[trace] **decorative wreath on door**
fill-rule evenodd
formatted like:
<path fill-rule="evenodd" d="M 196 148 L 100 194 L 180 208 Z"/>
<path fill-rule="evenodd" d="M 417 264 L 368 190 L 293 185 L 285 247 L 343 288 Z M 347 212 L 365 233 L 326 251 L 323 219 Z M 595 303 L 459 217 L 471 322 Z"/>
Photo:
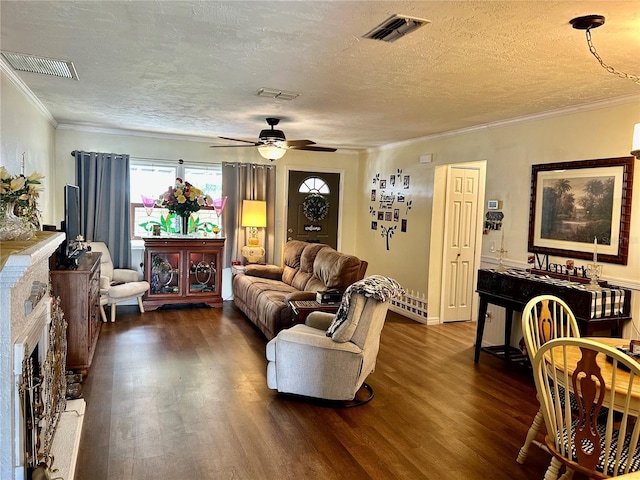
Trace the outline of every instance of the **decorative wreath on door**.
<path fill-rule="evenodd" d="M 312 193 L 306 197 L 303 202 L 303 212 L 306 218 L 311 221 L 318 222 L 322 220 L 327 216 L 329 209 L 329 202 L 324 196 L 316 193 Z"/>

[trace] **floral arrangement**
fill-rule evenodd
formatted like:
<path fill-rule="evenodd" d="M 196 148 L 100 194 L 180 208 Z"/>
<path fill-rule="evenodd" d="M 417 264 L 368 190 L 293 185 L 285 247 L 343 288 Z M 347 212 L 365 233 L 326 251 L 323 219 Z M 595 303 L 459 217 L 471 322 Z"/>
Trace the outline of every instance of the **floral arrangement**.
<path fill-rule="evenodd" d="M 167 191 L 162 194 L 156 202 L 156 206 L 166 208 L 171 212 L 182 217 L 188 217 L 191 213 L 199 211 L 203 207 L 213 205 L 213 200 L 209 195 L 205 195 L 203 191 L 178 177 L 175 182 L 175 186 L 170 186 Z"/>
<path fill-rule="evenodd" d="M 14 204 L 14 214 L 21 217 L 26 217 L 30 220 L 37 219 L 37 200 L 40 190 L 41 179 L 45 177 L 38 172 L 34 172 L 27 177 L 23 174 L 12 176 L 3 165 L 0 168 L 0 207 L 4 210 L 9 204 Z"/>
<path fill-rule="evenodd" d="M 329 203 L 323 195 L 315 193 L 312 193 L 305 198 L 303 202 L 303 212 L 306 218 L 314 222 L 318 222 L 324 219 L 327 215 L 329 211 Z"/>

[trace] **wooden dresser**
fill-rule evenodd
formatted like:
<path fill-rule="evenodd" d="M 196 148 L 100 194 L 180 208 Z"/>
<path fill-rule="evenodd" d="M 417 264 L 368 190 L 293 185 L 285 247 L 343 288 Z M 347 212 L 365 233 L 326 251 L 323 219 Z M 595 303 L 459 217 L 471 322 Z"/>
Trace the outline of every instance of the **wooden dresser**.
<path fill-rule="evenodd" d="M 100 295 L 100 260 L 101 254 L 96 252 L 88 252 L 81 257 L 76 268 L 56 267 L 50 271 L 51 283 L 53 295 L 60 297 L 60 304 L 68 323 L 67 334 L 67 369 L 86 374 L 91 364 L 101 326 L 99 309 Z"/>

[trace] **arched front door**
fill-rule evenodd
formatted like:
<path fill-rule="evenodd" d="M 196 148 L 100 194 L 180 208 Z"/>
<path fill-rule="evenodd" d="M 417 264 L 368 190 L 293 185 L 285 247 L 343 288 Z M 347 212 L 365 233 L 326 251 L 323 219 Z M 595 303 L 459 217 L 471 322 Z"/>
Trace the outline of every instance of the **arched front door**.
<path fill-rule="evenodd" d="M 300 240 L 313 243 L 326 243 L 337 250 L 338 215 L 340 198 L 339 190 L 340 182 L 340 173 L 289 171 L 288 190 L 287 229 L 287 240 Z M 307 208 L 305 212 L 305 200 Z"/>

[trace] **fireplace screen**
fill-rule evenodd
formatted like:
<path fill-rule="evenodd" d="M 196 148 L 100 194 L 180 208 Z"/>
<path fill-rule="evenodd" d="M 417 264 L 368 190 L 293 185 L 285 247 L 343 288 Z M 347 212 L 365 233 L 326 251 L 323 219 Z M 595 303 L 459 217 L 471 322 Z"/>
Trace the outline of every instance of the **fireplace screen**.
<path fill-rule="evenodd" d="M 66 408 L 66 378 L 65 374 L 67 347 L 66 334 L 67 324 L 59 304 L 59 297 L 51 302 L 51 321 L 45 341 L 47 344 L 41 357 L 40 352 L 40 346 L 35 346 L 31 353 L 25 356 L 22 365 L 22 381 L 19 387 L 21 406 L 25 427 L 24 446 L 27 471 L 31 479 L 31 472 L 39 467 L 52 468 L 51 447 L 55 432 L 61 414 Z"/>

